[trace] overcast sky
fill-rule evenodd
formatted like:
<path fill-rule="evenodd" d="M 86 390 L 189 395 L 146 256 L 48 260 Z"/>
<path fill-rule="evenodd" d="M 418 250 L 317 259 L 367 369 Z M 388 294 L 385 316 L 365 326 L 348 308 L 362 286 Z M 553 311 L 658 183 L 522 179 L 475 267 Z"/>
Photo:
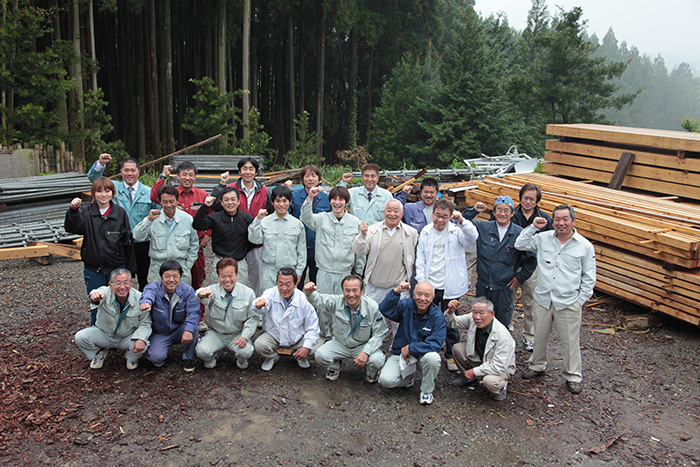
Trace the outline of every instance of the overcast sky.
<path fill-rule="evenodd" d="M 601 41 L 611 26 L 619 43 L 626 41 L 628 46 L 636 46 L 641 53 L 649 55 L 652 59 L 661 53 L 669 71 L 680 62 L 688 62 L 693 68 L 696 76 L 700 76 L 700 42 L 697 37 L 700 32 L 700 0 L 546 0 L 550 14 L 557 12 L 556 4 L 567 11 L 578 5 L 583 11 L 583 19 L 587 21 L 587 31 L 591 36 L 594 32 Z M 485 17 L 503 11 L 506 15 L 510 26 L 518 30 L 524 29 L 527 23 L 527 13 L 531 6 L 531 0 L 476 0 L 476 9 Z"/>

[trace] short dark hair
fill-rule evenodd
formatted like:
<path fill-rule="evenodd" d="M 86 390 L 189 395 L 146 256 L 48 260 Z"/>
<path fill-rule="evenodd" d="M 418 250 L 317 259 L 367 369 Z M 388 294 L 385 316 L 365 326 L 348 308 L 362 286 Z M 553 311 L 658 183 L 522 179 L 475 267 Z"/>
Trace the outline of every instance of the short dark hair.
<path fill-rule="evenodd" d="M 292 199 L 292 193 L 290 189 L 285 185 L 279 185 L 272 190 L 271 196 L 271 200 L 273 203 L 276 199 L 280 197 L 287 198 L 291 203 Z"/>
<path fill-rule="evenodd" d="M 556 206 L 552 212 L 552 217 L 554 217 L 555 213 L 560 210 L 568 210 L 570 215 L 571 219 L 575 221 L 576 215 L 575 217 L 575 212 L 574 208 L 566 204 L 563 204 Z"/>
<path fill-rule="evenodd" d="M 436 203 L 434 207 L 434 211 L 438 209 L 448 210 L 451 214 L 455 208 L 454 209 L 454 204 L 448 200 L 441 198 Z"/>
<path fill-rule="evenodd" d="M 350 194 L 348 189 L 344 187 L 335 186 L 330 190 L 329 195 L 329 200 L 332 200 L 336 198 L 340 198 L 344 199 L 348 204 L 350 200 Z"/>
<path fill-rule="evenodd" d="M 309 172 L 312 172 L 316 174 L 320 180 L 322 176 L 319 168 L 313 165 L 307 165 L 301 169 L 299 173 L 299 177 L 302 179 L 302 183 L 303 183 L 303 179 L 305 175 Z"/>
<path fill-rule="evenodd" d="M 369 170 L 374 171 L 378 174 L 379 174 L 379 167 L 377 164 L 371 163 L 365 163 L 361 168 L 361 173 L 365 173 L 364 172 Z"/>
<path fill-rule="evenodd" d="M 217 275 L 219 274 L 222 269 L 229 266 L 233 266 L 236 272 L 237 275 L 238 273 L 238 261 L 233 258 L 229 257 L 224 257 L 218 261 L 216 265 Z"/>
<path fill-rule="evenodd" d="M 421 192 L 425 187 L 433 187 L 437 190 L 439 186 L 437 180 L 431 177 L 427 177 L 422 180 L 420 187 Z"/>
<path fill-rule="evenodd" d="M 140 164 L 135 158 L 129 157 L 121 162 L 119 169 L 121 171 L 126 163 L 132 163 L 136 165 L 137 170 L 140 170 Z"/>
<path fill-rule="evenodd" d="M 542 195 L 540 187 L 537 184 L 529 182 L 522 186 L 519 192 L 519 198 L 521 201 L 524 194 L 524 193 L 528 191 L 535 190 L 537 194 L 537 203 L 539 203 Z"/>
<path fill-rule="evenodd" d="M 175 173 L 179 173 L 182 170 L 193 170 L 196 176 L 198 172 L 196 165 L 190 161 L 184 161 L 179 164 L 175 170 Z"/>
<path fill-rule="evenodd" d="M 237 165 L 239 173 L 240 173 L 241 168 L 247 163 L 251 163 L 254 168 L 255 168 L 257 174 L 259 171 L 260 166 L 259 163 L 255 158 L 251 157 L 244 157 L 238 161 Z"/>
<path fill-rule="evenodd" d="M 222 199 L 224 195 L 231 192 L 235 192 L 237 199 L 241 200 L 240 199 L 240 192 L 235 187 L 231 186 L 227 186 L 220 192 L 219 197 L 219 199 Z"/>
<path fill-rule="evenodd" d="M 163 263 L 160 267 L 159 271 L 159 275 L 162 279 L 163 274 L 167 271 L 172 270 L 177 270 L 181 277 L 183 273 L 183 269 L 180 263 L 174 260 L 168 260 Z"/>
<path fill-rule="evenodd" d="M 180 201 L 179 200 L 179 191 L 174 186 L 170 185 L 163 185 L 158 191 L 158 200 L 160 201 L 163 194 L 167 194 L 175 196 L 176 200 Z"/>
<path fill-rule="evenodd" d="M 351 274 L 346 276 L 341 280 L 341 290 L 344 286 L 345 282 L 349 281 L 350 280 L 356 280 L 360 282 L 360 288 L 362 292 L 364 289 L 364 283 L 362 279 L 359 275 L 355 274 Z"/>
<path fill-rule="evenodd" d="M 283 267 L 278 270 L 277 275 L 277 279 L 278 281 L 280 276 L 292 276 L 295 283 L 297 282 L 299 277 L 297 273 L 293 268 L 287 267 Z"/>

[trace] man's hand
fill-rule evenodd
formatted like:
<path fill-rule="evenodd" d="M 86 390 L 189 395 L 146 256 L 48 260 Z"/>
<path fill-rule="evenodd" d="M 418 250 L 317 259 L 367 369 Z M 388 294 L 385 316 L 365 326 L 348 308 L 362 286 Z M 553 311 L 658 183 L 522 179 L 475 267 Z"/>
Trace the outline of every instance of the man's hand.
<path fill-rule="evenodd" d="M 147 219 L 152 222 L 159 217 L 161 212 L 160 209 L 151 209 L 148 214 Z"/>
<path fill-rule="evenodd" d="M 473 368 L 468 370 L 467 369 L 464 373 L 465 378 L 470 381 L 476 379 Z"/>
<path fill-rule="evenodd" d="M 82 203 L 82 202 L 81 198 L 76 197 L 71 201 L 70 206 L 73 209 L 78 209 Z"/>
<path fill-rule="evenodd" d="M 456 223 L 460 225 L 462 224 L 464 219 L 459 211 L 455 210 L 452 214 L 452 218 Z"/>
<path fill-rule="evenodd" d="M 308 192 L 308 199 L 312 199 L 316 197 L 320 192 L 320 187 L 312 187 Z"/>
<path fill-rule="evenodd" d="M 268 306 L 268 303 L 266 299 L 264 298 L 259 298 L 254 302 L 254 306 L 259 309 L 263 308 Z"/>
<path fill-rule="evenodd" d="M 305 347 L 302 347 L 296 351 L 293 356 L 297 359 L 300 360 L 306 360 L 309 350 L 309 349 Z"/>
<path fill-rule="evenodd" d="M 541 229 L 547 226 L 547 219 L 546 219 L 542 217 L 536 217 L 533 221 L 532 225 L 536 227 L 534 228 Z"/>
<path fill-rule="evenodd" d="M 220 178 L 220 184 L 223 185 L 227 185 L 230 177 L 230 172 L 228 171 L 221 173 Z"/>
<path fill-rule="evenodd" d="M 240 348 L 245 348 L 247 344 L 247 339 L 244 337 L 240 337 L 236 339 L 235 338 L 234 344 Z"/>
<path fill-rule="evenodd" d="M 511 289 L 509 290 L 515 290 L 520 284 L 517 278 L 515 277 L 514 277 L 508 282 L 507 286 Z"/>
<path fill-rule="evenodd" d="M 312 283 L 311 281 L 306 284 L 305 284 L 303 289 L 306 295 L 308 295 L 312 293 L 317 290 L 317 288 L 313 281 Z"/>
<path fill-rule="evenodd" d="M 99 159 L 98 161 L 100 165 L 105 166 L 112 160 L 112 156 L 110 154 L 106 153 L 102 153 L 101 155 L 100 153 Z"/>
<path fill-rule="evenodd" d="M 200 248 L 203 249 L 207 246 L 211 239 L 210 235 L 204 234 L 200 240 Z"/>
<path fill-rule="evenodd" d="M 448 304 L 448 309 L 446 310 L 448 314 L 452 314 L 457 310 L 459 309 L 459 301 L 457 300 L 451 300 Z"/>
<path fill-rule="evenodd" d="M 93 291 L 89 296 L 90 301 L 94 303 L 98 303 L 104 299 L 104 295 L 102 292 L 98 291 Z"/>
<path fill-rule="evenodd" d="M 362 235 L 363 236 L 367 236 L 368 230 L 368 223 L 366 222 L 362 222 L 360 226 L 360 232 Z"/>
<path fill-rule="evenodd" d="M 211 207 L 216 199 L 215 197 L 211 196 L 207 196 L 205 199 L 203 204 L 207 207 Z"/>
<path fill-rule="evenodd" d="M 139 305 L 141 306 L 139 307 L 141 311 L 151 311 L 151 305 L 149 302 L 145 302 Z"/>
<path fill-rule="evenodd" d="M 260 220 L 264 219 L 268 214 L 267 210 L 265 209 L 260 209 L 256 217 Z"/>
<path fill-rule="evenodd" d="M 356 358 L 354 360 L 355 365 L 359 367 L 364 367 L 367 361 L 369 356 L 368 354 L 364 352 L 360 352 Z"/>
<path fill-rule="evenodd" d="M 193 340 L 193 336 L 192 332 L 188 331 L 184 331 L 181 338 L 181 343 L 186 344 L 191 343 Z"/>
<path fill-rule="evenodd" d="M 401 355 L 404 360 L 408 360 L 409 356 L 410 358 L 409 345 L 405 345 L 407 346 L 402 347 L 401 351 Z"/>
<path fill-rule="evenodd" d="M 203 299 L 209 298 L 212 296 L 212 292 L 210 288 L 204 288 L 199 291 L 198 296 Z"/>
<path fill-rule="evenodd" d="M 408 195 L 409 194 L 411 194 L 413 187 L 414 186 L 410 184 L 405 186 L 404 186 L 402 190 L 403 191 Z"/>
<path fill-rule="evenodd" d="M 164 165 L 163 167 L 162 174 L 164 177 L 168 177 L 172 171 L 173 169 L 172 165 Z"/>
<path fill-rule="evenodd" d="M 137 339 L 134 343 L 131 349 L 132 352 L 137 353 L 141 352 L 146 349 L 146 344 L 143 340 L 139 339 Z"/>
<path fill-rule="evenodd" d="M 353 179 L 354 177 L 352 173 L 344 173 L 343 175 L 342 173 L 341 179 L 343 182 L 350 183 Z"/>
<path fill-rule="evenodd" d="M 402 281 L 394 290 L 394 292 L 398 295 L 399 295 L 404 292 L 410 290 L 410 285 L 407 281 Z"/>
<path fill-rule="evenodd" d="M 481 202 L 477 202 L 474 206 L 474 208 L 477 212 L 481 213 L 485 211 L 487 209 L 487 205 L 485 203 Z"/>
<path fill-rule="evenodd" d="M 284 186 L 285 184 L 291 191 L 291 189 L 293 185 L 294 184 L 292 180 L 288 180 L 284 182 Z"/>

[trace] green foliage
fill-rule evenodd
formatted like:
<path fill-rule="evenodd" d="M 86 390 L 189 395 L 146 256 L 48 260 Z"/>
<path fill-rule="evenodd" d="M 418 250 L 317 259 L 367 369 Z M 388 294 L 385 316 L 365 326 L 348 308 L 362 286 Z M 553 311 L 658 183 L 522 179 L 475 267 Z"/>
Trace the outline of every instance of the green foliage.
<path fill-rule="evenodd" d="M 157 180 L 161 172 L 156 170 L 151 167 L 145 168 L 147 169 L 142 169 L 139 178 L 140 182 L 147 186 L 153 186 Z"/>
<path fill-rule="evenodd" d="M 84 94 L 83 118 L 85 122 L 85 127 L 82 135 L 72 135 L 72 138 L 82 138 L 85 143 L 85 159 L 87 167 L 91 166 L 99 157 L 100 153 L 108 153 L 112 155 L 112 161 L 105 170 L 105 175 L 110 176 L 118 173 L 118 168 L 122 161 L 130 156 L 121 140 L 108 142 L 104 139 L 113 131 L 112 118 L 106 111 L 108 104 L 104 99 L 103 90 L 98 88 L 97 92 L 89 91 Z"/>
<path fill-rule="evenodd" d="M 257 108 L 251 106 L 248 119 L 249 141 L 239 140 L 235 141 L 224 150 L 224 154 L 257 155 L 261 155 L 269 158 L 273 153 L 269 146 L 272 138 L 264 131 L 264 127 L 260 122 L 260 114 Z"/>
<path fill-rule="evenodd" d="M 220 94 L 215 82 L 209 76 L 198 80 L 194 79 L 189 80 L 198 88 L 193 98 L 195 104 L 187 109 L 182 127 L 201 140 L 205 139 L 220 133 L 226 139 L 234 135 L 238 120 L 237 114 L 240 110 L 233 105 L 233 99 L 242 92 Z M 209 145 L 198 148 L 200 153 L 210 152 Z M 210 144 L 220 144 L 217 140 Z"/>
<path fill-rule="evenodd" d="M 309 114 L 306 110 L 294 120 L 294 127 L 296 135 L 293 149 L 288 152 L 285 156 L 285 165 L 289 168 L 303 167 L 310 164 L 315 165 L 320 165 L 322 159 L 317 153 L 317 133 L 309 130 Z"/>
<path fill-rule="evenodd" d="M 358 170 L 372 158 L 370 154 L 363 146 L 358 146 L 350 150 L 346 150 L 338 151 L 336 154 L 341 161 L 357 170 Z"/>
<path fill-rule="evenodd" d="M 335 186 L 341 179 L 343 173 L 353 172 L 353 168 L 349 166 L 345 165 L 325 165 L 320 168 L 322 173 L 322 180 L 331 186 Z"/>
<path fill-rule="evenodd" d="M 687 116 L 679 120 L 681 127 L 687 131 L 690 132 L 700 133 L 700 118 L 694 120 Z"/>

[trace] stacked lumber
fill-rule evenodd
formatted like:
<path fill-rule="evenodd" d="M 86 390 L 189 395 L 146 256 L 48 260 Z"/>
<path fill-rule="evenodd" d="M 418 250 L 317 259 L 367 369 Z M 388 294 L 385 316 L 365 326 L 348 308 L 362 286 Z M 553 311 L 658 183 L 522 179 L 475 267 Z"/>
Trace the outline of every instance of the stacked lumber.
<path fill-rule="evenodd" d="M 543 170 L 549 173 L 598 182 L 609 183 L 623 153 L 628 152 L 634 156 L 633 162 L 627 171 L 622 186 L 630 188 L 692 199 L 700 201 L 700 133 L 587 124 L 561 124 L 559 125 L 547 125 L 547 134 L 560 137 L 559 139 L 547 141 Z"/>
<path fill-rule="evenodd" d="M 597 254 L 597 289 L 640 305 L 700 325 L 700 312 L 697 308 L 700 292 L 695 292 L 700 284 L 700 245 L 700 207 L 647 196 L 623 192 L 542 174 L 523 174 L 519 175 L 507 175 L 504 179 L 488 177 L 482 181 L 474 181 L 476 188 L 459 193 L 462 202 L 472 204 L 481 201 L 491 206 L 497 196 L 508 195 L 517 201 L 521 186 L 530 182 L 538 184 L 542 190 L 541 208 L 551 213 L 556 205 L 567 204 L 576 208 L 576 227 L 579 233 L 594 243 Z"/>

